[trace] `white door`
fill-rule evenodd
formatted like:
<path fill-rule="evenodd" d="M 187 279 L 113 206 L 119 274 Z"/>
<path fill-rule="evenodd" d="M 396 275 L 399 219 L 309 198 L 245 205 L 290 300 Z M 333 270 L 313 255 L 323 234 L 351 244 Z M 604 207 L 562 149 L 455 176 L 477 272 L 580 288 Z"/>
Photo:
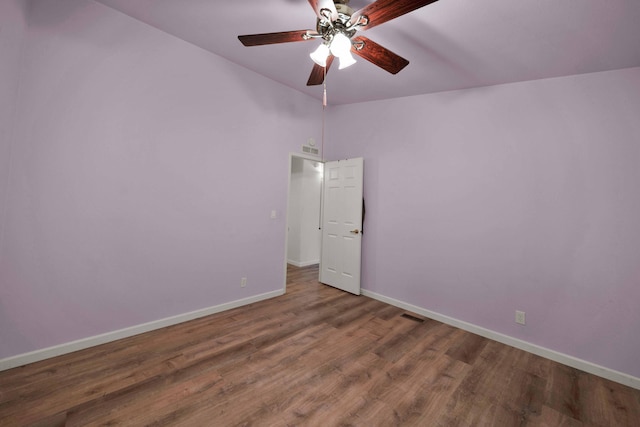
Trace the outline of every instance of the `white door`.
<path fill-rule="evenodd" d="M 363 157 L 324 163 L 324 186 L 322 232 L 322 243 L 320 267 L 320 282 L 357 295 L 360 293 L 361 249 L 362 223 L 363 167 Z"/>

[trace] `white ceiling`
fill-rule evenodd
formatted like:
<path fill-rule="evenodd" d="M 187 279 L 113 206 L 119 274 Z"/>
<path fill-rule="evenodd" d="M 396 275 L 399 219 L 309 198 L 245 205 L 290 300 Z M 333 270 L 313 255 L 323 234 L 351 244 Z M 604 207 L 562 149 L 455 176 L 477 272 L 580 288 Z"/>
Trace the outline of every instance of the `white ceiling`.
<path fill-rule="evenodd" d="M 329 104 L 342 104 L 522 81 L 640 66 L 640 0 L 440 0 L 432 4 L 366 31 L 364 35 L 410 61 L 409 65 L 397 75 L 392 75 L 360 58 L 354 66 L 340 71 L 335 63 L 326 78 Z M 315 12 L 306 0 L 95 0 L 123 13 L 299 91 L 321 98 L 322 86 L 306 87 L 313 64 L 308 55 L 320 42 L 314 41 L 252 47 L 243 47 L 236 35 L 294 30 L 315 29 Z M 367 0 L 351 0 L 350 6 L 357 11 L 371 2 Z"/>

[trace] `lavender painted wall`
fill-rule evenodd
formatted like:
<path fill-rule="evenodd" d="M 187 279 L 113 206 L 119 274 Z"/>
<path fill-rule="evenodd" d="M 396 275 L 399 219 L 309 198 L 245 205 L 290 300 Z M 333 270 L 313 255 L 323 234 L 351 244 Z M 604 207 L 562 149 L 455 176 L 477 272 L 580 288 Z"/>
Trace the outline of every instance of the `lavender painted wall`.
<path fill-rule="evenodd" d="M 458 91 L 330 108 L 328 115 L 327 159 L 365 156 L 366 233 L 363 238 L 363 288 L 640 378 L 640 309 L 640 226 L 640 67 L 615 71 Z M 527 326 L 514 323 L 515 309 L 527 312 Z M 336 127 L 331 124 L 346 120 L 367 126 Z"/>
<path fill-rule="evenodd" d="M 33 2 L 28 15 L 29 27 L 21 72 L 23 84 L 17 105 L 11 176 L 9 182 L 0 271 L 0 358 L 11 356 L 280 289 L 284 286 L 285 210 L 289 153 L 310 137 L 319 138 L 321 108 L 316 101 L 94 2 L 79 0 Z M 246 288 L 239 287 L 242 276 L 249 278 Z M 269 219 L 274 208 L 279 218 Z M 2 73 L 2 85 L 10 79 Z"/>
<path fill-rule="evenodd" d="M 23 43 L 26 32 L 25 16 L 26 12 L 26 3 L 20 0 L 0 1 L 0 266 L 2 265 L 6 225 L 5 219 L 8 211 L 7 207 L 13 139 L 16 101 L 20 82 L 20 66 Z M 0 354 L 6 346 L 3 331 L 7 330 L 11 322 L 9 314 L 4 307 L 4 291 L 5 287 L 4 276 L 0 267 Z"/>
<path fill-rule="evenodd" d="M 0 128 L 0 258 L 2 255 L 3 227 L 6 208 L 6 198 L 8 185 L 12 140 L 13 122 L 20 77 L 19 70 L 23 41 L 26 29 L 25 14 L 25 3 L 20 0 L 7 0 L 0 2 Z"/>

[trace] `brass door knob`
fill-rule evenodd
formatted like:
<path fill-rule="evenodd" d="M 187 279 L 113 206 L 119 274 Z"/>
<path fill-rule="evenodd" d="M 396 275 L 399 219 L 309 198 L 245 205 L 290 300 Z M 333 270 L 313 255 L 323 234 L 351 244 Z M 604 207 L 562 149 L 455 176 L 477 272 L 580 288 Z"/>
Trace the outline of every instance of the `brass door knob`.
<path fill-rule="evenodd" d="M 359 234 L 359 230 L 357 229 L 350 231 L 350 233 L 357 234 Z"/>

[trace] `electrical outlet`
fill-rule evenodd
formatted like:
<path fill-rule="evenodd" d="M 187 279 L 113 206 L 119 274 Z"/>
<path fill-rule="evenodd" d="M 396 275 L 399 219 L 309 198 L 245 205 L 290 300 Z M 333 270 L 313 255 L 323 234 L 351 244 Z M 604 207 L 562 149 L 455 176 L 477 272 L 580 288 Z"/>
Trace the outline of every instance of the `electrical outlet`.
<path fill-rule="evenodd" d="M 516 310 L 515 315 L 515 319 L 516 323 L 523 325 L 525 325 L 525 312 Z"/>
<path fill-rule="evenodd" d="M 246 287 L 247 282 L 247 278 L 246 277 L 242 277 L 241 280 L 241 287 Z"/>

